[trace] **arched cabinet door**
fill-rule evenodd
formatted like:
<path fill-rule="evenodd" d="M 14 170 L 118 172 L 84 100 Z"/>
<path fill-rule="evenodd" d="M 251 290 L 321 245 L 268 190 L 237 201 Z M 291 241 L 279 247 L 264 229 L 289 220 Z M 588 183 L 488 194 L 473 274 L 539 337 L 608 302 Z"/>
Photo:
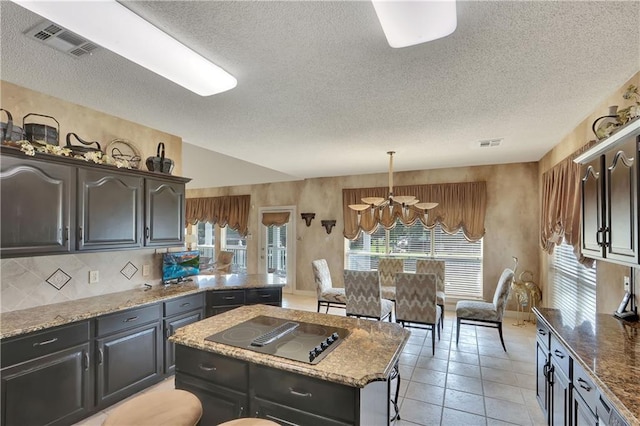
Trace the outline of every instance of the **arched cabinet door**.
<path fill-rule="evenodd" d="M 185 185 L 182 183 L 175 183 L 152 179 L 146 179 L 145 204 L 145 246 L 165 246 L 174 244 L 179 245 L 184 243 L 185 216 Z"/>
<path fill-rule="evenodd" d="M 109 171 L 93 170 L 81 168 L 78 172 L 78 225 L 77 230 L 78 250 L 111 249 L 132 248 L 141 247 L 142 223 L 142 216 L 143 178 Z"/>
<path fill-rule="evenodd" d="M 75 170 L 67 166 L 39 161 L 2 155 L 1 159 L 0 184 L 0 193 L 2 197 L 1 210 L 2 225 L 1 230 L 2 257 L 9 256 L 30 255 L 44 253 L 64 253 L 73 249 L 74 231 L 70 228 L 73 218 L 72 205 L 75 185 Z"/>
<path fill-rule="evenodd" d="M 581 222 L 582 246 L 582 253 L 586 256 L 593 258 L 602 258 L 604 254 L 604 225 L 603 182 L 604 178 L 603 169 L 603 157 L 598 157 L 584 167 L 581 182 L 581 210 L 582 218 Z"/>
<path fill-rule="evenodd" d="M 638 142 L 636 137 L 631 137 L 620 147 L 609 152 L 605 156 L 605 163 L 607 176 L 605 189 L 607 208 L 606 216 L 607 244 L 605 248 L 606 252 L 605 256 L 609 259 L 625 262 L 638 263 L 638 170 Z"/>

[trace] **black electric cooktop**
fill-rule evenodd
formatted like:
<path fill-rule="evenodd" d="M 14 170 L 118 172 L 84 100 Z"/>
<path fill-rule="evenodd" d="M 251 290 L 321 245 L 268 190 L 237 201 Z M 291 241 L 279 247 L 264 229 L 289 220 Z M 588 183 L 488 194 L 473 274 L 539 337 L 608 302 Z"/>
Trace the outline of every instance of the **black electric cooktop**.
<path fill-rule="evenodd" d="M 284 319 L 265 316 L 259 316 L 207 337 L 205 340 L 229 345 L 311 364 L 317 364 L 343 340 L 349 333 L 347 329 Z"/>

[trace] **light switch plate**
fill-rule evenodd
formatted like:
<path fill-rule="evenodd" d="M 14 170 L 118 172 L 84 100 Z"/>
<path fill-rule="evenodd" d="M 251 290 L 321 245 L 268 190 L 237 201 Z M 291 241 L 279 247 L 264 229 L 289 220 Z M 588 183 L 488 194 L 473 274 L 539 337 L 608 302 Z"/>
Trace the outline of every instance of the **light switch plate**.
<path fill-rule="evenodd" d="M 146 264 L 142 266 L 142 276 L 144 277 L 149 276 L 150 272 L 150 265 Z"/>
<path fill-rule="evenodd" d="M 96 271 L 89 271 L 89 284 L 99 283 L 99 271 L 95 270 Z"/>
<path fill-rule="evenodd" d="M 628 292 L 630 292 L 630 278 L 629 276 L 625 276 L 623 280 L 624 284 L 624 290 Z"/>

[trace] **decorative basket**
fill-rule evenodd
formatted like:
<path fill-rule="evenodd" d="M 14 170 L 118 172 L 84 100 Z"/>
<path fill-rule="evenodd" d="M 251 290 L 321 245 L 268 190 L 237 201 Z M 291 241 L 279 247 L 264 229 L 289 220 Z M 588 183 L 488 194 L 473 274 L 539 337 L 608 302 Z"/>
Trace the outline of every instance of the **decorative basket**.
<path fill-rule="evenodd" d="M 74 154 L 81 155 L 87 152 L 101 152 L 100 144 L 96 141 L 89 142 L 85 141 L 79 137 L 76 133 L 68 133 L 66 136 L 66 147 L 70 149 Z M 75 137 L 77 141 L 84 145 L 75 145 L 71 144 L 71 136 Z M 97 147 L 92 147 L 93 143 Z"/>
<path fill-rule="evenodd" d="M 7 110 L 0 108 L 0 111 L 4 111 L 7 116 L 7 122 L 0 122 L 0 142 L 4 143 L 13 142 L 19 141 L 24 139 L 24 134 L 23 129 L 13 124 L 13 118 L 11 113 Z"/>
<path fill-rule="evenodd" d="M 60 123 L 53 117 L 36 113 L 29 113 L 23 117 L 23 126 L 26 138 L 29 142 L 36 143 L 42 143 L 42 142 L 53 145 L 59 145 Z M 35 123 L 25 123 L 26 118 L 36 116 L 50 119 L 56 122 L 56 127 Z"/>
<path fill-rule="evenodd" d="M 165 157 L 165 147 L 163 142 L 159 142 L 157 150 L 157 156 L 153 157 L 148 157 L 146 161 L 146 165 L 149 171 L 156 172 L 171 174 L 174 167 L 174 161 Z"/>

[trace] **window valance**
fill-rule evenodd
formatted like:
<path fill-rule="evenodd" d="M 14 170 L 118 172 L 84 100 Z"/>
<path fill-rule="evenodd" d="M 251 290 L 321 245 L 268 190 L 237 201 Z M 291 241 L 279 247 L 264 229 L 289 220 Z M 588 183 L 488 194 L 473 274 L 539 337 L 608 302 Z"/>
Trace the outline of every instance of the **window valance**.
<path fill-rule="evenodd" d="M 290 216 L 290 212 L 264 212 L 262 215 L 262 224 L 266 226 L 274 226 L 278 227 L 283 225 L 289 222 Z"/>
<path fill-rule="evenodd" d="M 240 195 L 236 196 L 229 196 L 198 198 L 186 198 L 186 222 L 189 224 L 195 224 L 199 222 L 208 222 L 213 224 L 217 224 L 222 227 L 227 226 L 239 232 L 242 236 L 246 236 L 248 232 L 248 224 L 250 208 L 250 195 Z"/>
<path fill-rule="evenodd" d="M 438 202 L 438 206 L 428 211 L 427 221 L 419 210 L 411 208 L 407 217 L 403 218 L 401 208 L 397 205 L 391 212 L 388 207 L 383 209 L 381 217 L 372 217 L 367 210 L 362 214 L 359 226 L 356 212 L 348 208 L 348 204 L 360 204 L 363 197 L 388 197 L 388 191 L 387 187 L 369 188 L 343 189 L 344 236 L 349 239 L 356 239 L 361 231 L 371 234 L 380 226 L 389 229 L 394 228 L 397 218 L 409 226 L 420 220 L 426 228 L 432 228 L 439 223 L 445 232 L 452 234 L 461 229 L 468 241 L 476 241 L 482 238 L 485 233 L 484 223 L 486 211 L 486 182 L 474 182 L 399 186 L 394 187 L 394 195 L 412 195 L 424 202 Z"/>

